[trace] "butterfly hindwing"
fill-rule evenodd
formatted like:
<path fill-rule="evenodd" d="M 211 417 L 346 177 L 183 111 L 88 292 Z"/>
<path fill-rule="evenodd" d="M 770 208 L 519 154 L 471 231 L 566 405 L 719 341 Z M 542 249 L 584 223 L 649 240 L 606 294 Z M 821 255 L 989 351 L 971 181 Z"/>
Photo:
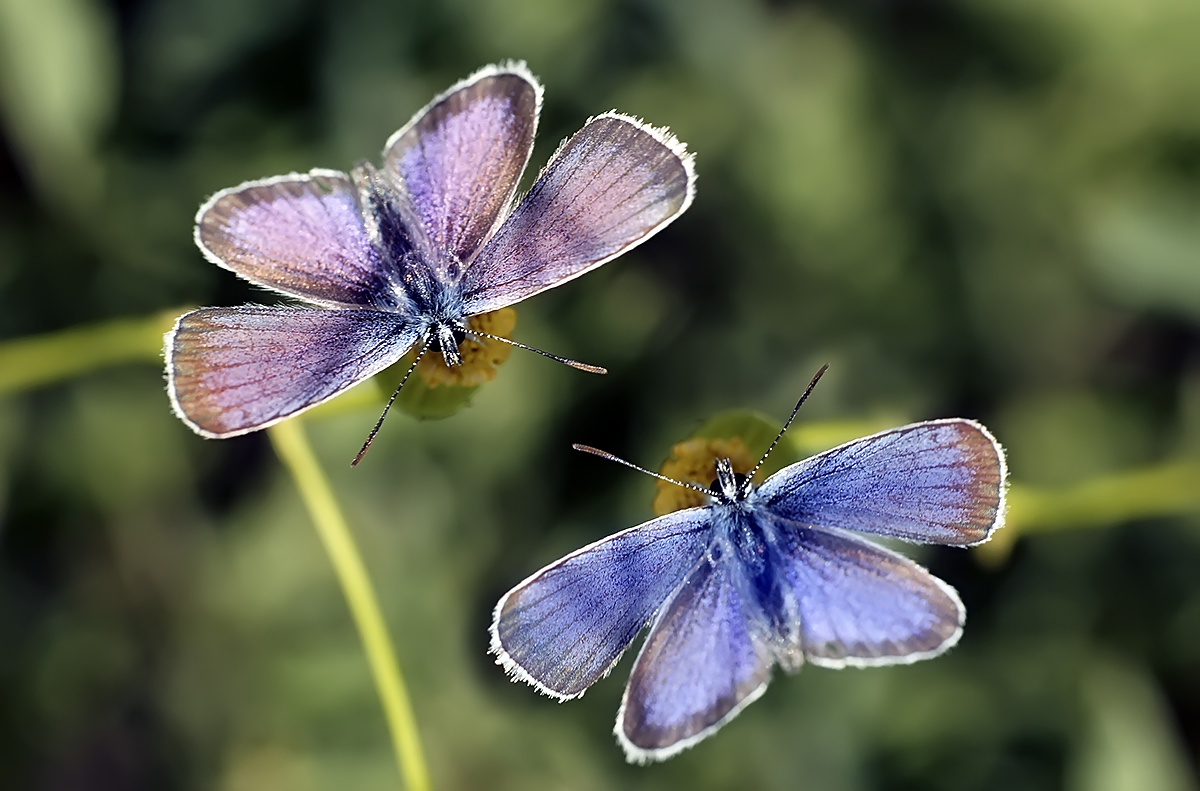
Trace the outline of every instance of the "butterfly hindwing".
<path fill-rule="evenodd" d="M 468 315 L 498 309 L 577 277 L 642 242 L 679 215 L 690 203 L 695 183 L 691 157 L 674 137 L 625 116 L 611 112 L 593 119 L 559 148 L 532 188 L 467 269 L 463 281 L 464 308 Z"/>
<path fill-rule="evenodd" d="M 482 69 L 437 98 L 389 140 L 384 152 L 384 167 L 406 190 L 431 242 L 452 261 L 466 263 L 478 251 L 507 210 L 532 150 L 541 99 L 541 85 L 520 63 Z"/>
<path fill-rule="evenodd" d="M 497 604 L 492 631 L 492 650 L 509 672 L 550 695 L 562 699 L 578 696 L 609 671 L 633 639 L 702 557 L 709 530 L 703 509 L 691 509 L 664 516 L 594 543 L 537 572 L 508 593 Z"/>
<path fill-rule="evenodd" d="M 617 717 L 616 734 L 630 760 L 640 762 L 665 759 L 713 733 L 765 691 L 774 659 L 769 637 L 748 614 L 753 609 L 736 582 L 730 564 L 703 559 L 660 613 L 635 663 Z"/>
<path fill-rule="evenodd" d="M 769 478 L 753 495 L 754 501 L 780 517 L 804 524 L 842 528 L 918 542 L 970 545 L 985 541 L 1003 521 L 1006 468 L 1002 451 L 990 433 L 977 422 L 961 419 L 945 419 L 912 424 L 859 439 L 786 467 Z"/>
<path fill-rule="evenodd" d="M 327 310 L 247 305 L 242 307 L 201 309 L 182 315 L 166 338 L 168 386 L 177 415 L 197 432 L 210 437 L 228 437 L 260 429 L 324 401 L 393 364 L 416 342 L 419 333 L 399 314 L 362 310 Z"/>
<path fill-rule="evenodd" d="M 210 260 L 261 286 L 328 307 L 376 307 L 386 309 L 394 305 L 394 290 L 389 287 L 389 274 L 379 252 L 373 246 L 363 218 L 359 190 L 345 174 L 334 171 L 315 170 L 307 174 L 296 174 L 247 183 L 219 192 L 202 205 L 196 217 L 195 242 Z"/>
<path fill-rule="evenodd" d="M 808 661 L 829 667 L 882 665 L 912 662 L 940 654 L 959 640 L 966 611 L 954 590 L 910 559 L 838 530 L 797 527 L 778 531 L 781 563 L 780 574 L 790 582 L 798 606 L 803 652 Z"/>

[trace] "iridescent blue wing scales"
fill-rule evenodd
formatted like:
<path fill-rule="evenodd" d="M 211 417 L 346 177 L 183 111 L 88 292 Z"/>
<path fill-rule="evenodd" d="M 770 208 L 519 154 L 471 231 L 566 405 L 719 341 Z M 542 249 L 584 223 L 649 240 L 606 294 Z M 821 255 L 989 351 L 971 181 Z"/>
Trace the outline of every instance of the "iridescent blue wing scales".
<path fill-rule="evenodd" d="M 789 466 L 770 477 L 752 496 L 752 504 L 777 516 L 806 525 L 825 526 L 895 537 L 909 541 L 967 546 L 985 541 L 1003 522 L 1006 469 L 1002 450 L 989 432 L 977 422 L 961 419 L 947 419 L 911 424 L 848 443 Z"/>
<path fill-rule="evenodd" d="M 176 414 L 198 433 L 211 438 L 223 438 L 261 429 L 320 403 L 396 362 L 418 340 L 418 332 L 399 314 L 366 310 L 329 310 L 247 305 L 242 307 L 201 309 L 182 315 L 166 338 L 168 389 Z"/>
<path fill-rule="evenodd" d="M 955 644 L 960 637 L 966 612 L 955 590 L 909 559 L 838 530 L 781 526 L 777 535 L 781 568 L 776 570 L 791 586 L 800 616 L 802 649 L 807 660 L 826 667 L 863 666 L 909 663 L 940 654 Z"/>
<path fill-rule="evenodd" d="M 691 157 L 674 137 L 620 114 L 608 113 L 593 119 L 563 144 L 544 169 L 533 187 L 469 266 L 462 281 L 465 313 L 475 314 L 510 305 L 579 276 L 651 237 L 689 206 L 695 185 Z"/>
<path fill-rule="evenodd" d="M 707 558 L 700 563 L 658 617 L 636 661 L 618 713 L 615 732 L 629 759 L 640 763 L 665 759 L 709 736 L 762 694 L 768 683 L 774 658 L 769 636 L 752 617 L 728 562 L 711 562 Z"/>
<path fill-rule="evenodd" d="M 208 259 L 257 285 L 325 306 L 392 308 L 396 303 L 395 289 L 391 288 L 389 276 L 364 222 L 359 189 L 344 173 L 316 169 L 308 174 L 296 174 L 249 182 L 217 193 L 202 205 L 196 217 L 195 241 Z"/>
<path fill-rule="evenodd" d="M 492 651 L 510 674 L 531 684 L 544 693 L 562 700 L 578 696 L 611 669 L 628 645 L 701 559 L 710 531 L 707 509 L 691 509 L 669 514 L 594 543 L 542 569 L 507 593 L 496 606 L 492 629 Z"/>
<path fill-rule="evenodd" d="M 541 101 L 541 86 L 521 63 L 485 68 L 440 95 L 389 140 L 384 150 L 384 169 L 406 191 L 430 241 L 451 262 L 466 263 L 477 252 L 506 213 L 532 149 Z"/>

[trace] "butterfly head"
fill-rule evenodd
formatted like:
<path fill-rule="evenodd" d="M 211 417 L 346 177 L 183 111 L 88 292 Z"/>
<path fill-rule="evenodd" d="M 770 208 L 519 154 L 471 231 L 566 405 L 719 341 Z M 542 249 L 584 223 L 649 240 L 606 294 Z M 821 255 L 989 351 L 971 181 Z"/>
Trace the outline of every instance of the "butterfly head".
<path fill-rule="evenodd" d="M 727 458 L 717 458 L 715 462 L 717 476 L 710 487 L 712 495 L 719 501 L 730 504 L 735 504 L 746 499 L 753 489 L 750 478 L 746 475 L 735 472 L 733 462 Z"/>
<path fill-rule="evenodd" d="M 465 336 L 465 328 L 459 327 L 457 323 L 446 322 L 442 321 L 431 325 L 429 329 L 426 343 L 440 352 L 448 368 L 453 368 L 462 364 L 462 357 L 458 347 Z"/>

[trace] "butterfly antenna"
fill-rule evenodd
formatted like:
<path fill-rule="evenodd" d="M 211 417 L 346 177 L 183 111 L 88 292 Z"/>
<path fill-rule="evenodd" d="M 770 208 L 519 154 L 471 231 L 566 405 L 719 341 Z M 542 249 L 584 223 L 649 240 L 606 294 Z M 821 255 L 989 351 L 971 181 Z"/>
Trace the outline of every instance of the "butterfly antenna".
<path fill-rule="evenodd" d="M 753 480 L 758 471 L 763 465 L 770 454 L 775 448 L 795 418 L 799 410 L 811 393 L 817 383 L 829 367 L 825 363 L 815 374 L 799 399 L 779 433 L 753 469 L 746 477 L 747 486 Z"/>
<path fill-rule="evenodd" d="M 713 494 L 710 490 L 693 483 L 676 480 L 632 463 L 605 451 L 583 444 L 576 443 L 572 445 L 573 449 L 594 455 L 620 464 L 641 472 L 663 481 L 700 492 L 706 495 Z"/>
<path fill-rule="evenodd" d="M 501 342 L 533 352 L 571 367 L 591 373 L 606 374 L 608 369 L 591 365 L 563 357 L 532 347 L 528 346 L 504 337 L 470 329 L 469 334 L 473 336 L 485 338 Z"/>
<path fill-rule="evenodd" d="M 367 452 L 383 423 L 398 394 L 414 371 L 430 346 L 424 345 L 389 399 L 377 422 L 369 434 L 363 446 L 351 463 L 352 468 L 357 466 Z"/>

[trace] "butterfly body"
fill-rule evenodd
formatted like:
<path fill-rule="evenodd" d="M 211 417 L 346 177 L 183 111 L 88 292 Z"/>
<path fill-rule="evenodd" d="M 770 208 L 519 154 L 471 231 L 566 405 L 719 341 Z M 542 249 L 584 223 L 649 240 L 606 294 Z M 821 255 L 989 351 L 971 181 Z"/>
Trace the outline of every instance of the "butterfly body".
<path fill-rule="evenodd" d="M 175 413 L 201 436 L 222 438 L 261 429 L 323 402 L 391 365 L 415 347 L 441 354 L 448 366 L 460 365 L 459 344 L 470 335 L 468 317 L 495 311 L 580 276 L 651 237 L 688 207 L 694 191 L 693 159 L 673 136 L 613 111 L 591 119 L 553 155 L 526 196 L 514 204 L 517 185 L 531 153 L 541 102 L 542 87 L 521 63 L 485 67 L 435 99 L 387 141 L 381 169 L 364 162 L 348 173 L 322 169 L 248 182 L 215 194 L 201 206 L 196 218 L 195 242 L 210 261 L 261 287 L 306 303 L 307 307 L 247 305 L 234 308 L 205 308 L 183 315 L 165 339 L 168 390 Z"/>
<path fill-rule="evenodd" d="M 723 567 L 722 573 L 737 587 L 745 608 L 745 617 L 763 632 L 763 637 L 770 643 L 779 663 L 788 670 L 798 669 L 802 661 L 798 629 L 800 617 L 797 600 L 777 570 L 783 567 L 779 537 L 784 527 L 772 515 L 758 507 L 754 500 L 754 489 L 745 477 L 735 474 L 728 459 L 717 459 L 712 501 L 706 510 L 711 529 L 704 558 L 709 565 Z"/>
<path fill-rule="evenodd" d="M 438 249 L 420 236 L 420 227 L 410 209 L 406 210 L 404 193 L 369 163 L 362 163 L 351 172 L 351 178 L 358 191 L 358 203 L 375 261 L 386 285 L 375 290 L 371 296 L 372 307 L 402 317 L 405 327 L 417 331 L 417 343 L 440 353 L 449 367 L 461 363 L 458 347 L 468 331 L 461 279 L 463 266 L 452 251 Z M 408 341 L 402 328 L 392 336 L 399 344 Z"/>
<path fill-rule="evenodd" d="M 986 540 L 1002 521 L 1006 470 L 1002 450 L 985 428 L 972 421 L 954 419 L 912 424 L 860 439 L 784 468 L 756 487 L 719 458 L 707 505 L 673 512 L 591 544 L 542 569 L 512 589 L 495 607 L 491 648 L 508 673 L 559 700 L 576 697 L 610 671 L 641 629 L 650 627 L 622 699 L 615 732 L 630 761 L 642 762 L 665 759 L 714 733 L 765 691 L 774 665 L 793 673 L 807 662 L 831 668 L 907 663 L 938 655 L 959 641 L 966 611 L 954 590 L 912 561 L 850 531 L 965 547 Z"/>

